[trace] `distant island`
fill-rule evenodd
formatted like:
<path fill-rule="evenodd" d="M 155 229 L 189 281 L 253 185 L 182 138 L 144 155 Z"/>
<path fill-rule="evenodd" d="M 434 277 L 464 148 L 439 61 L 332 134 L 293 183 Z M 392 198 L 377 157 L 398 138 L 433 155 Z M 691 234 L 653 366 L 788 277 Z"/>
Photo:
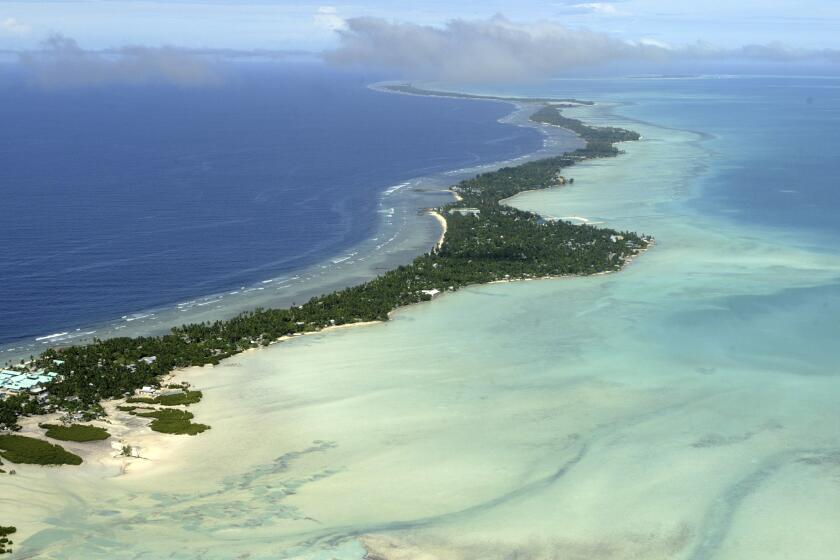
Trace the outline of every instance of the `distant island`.
<path fill-rule="evenodd" d="M 435 90 L 424 89 L 416 87 L 411 84 L 387 84 L 380 86 L 381 89 L 392 92 L 415 95 L 437 97 L 446 97 L 477 100 L 489 100 L 515 102 L 530 103 L 558 103 L 572 105 L 594 105 L 593 101 L 584 101 L 572 98 L 560 98 L 542 97 L 538 98 L 501 96 L 473 94 Z"/>
<path fill-rule="evenodd" d="M 627 76 L 628 79 L 696 79 L 701 77 L 700 75 L 686 74 L 652 74 L 648 75 L 635 75 Z"/>
<path fill-rule="evenodd" d="M 640 139 L 638 133 L 615 127 L 593 127 L 563 115 L 554 100 L 538 99 L 545 104 L 529 118 L 536 123 L 565 127 L 581 136 L 586 146 L 576 151 L 478 175 L 450 187 L 456 201 L 430 210 L 442 223 L 445 234 L 431 251 L 367 282 L 313 298 L 303 304 L 281 309 L 256 309 L 230 319 L 179 326 L 166 335 L 98 340 L 89 345 L 50 349 L 28 361 L 9 366 L 9 380 L 16 375 L 34 380 L 27 388 L 7 393 L 0 403 L 0 431 L 16 432 L 19 417 L 64 411 L 73 419 L 90 420 L 104 415 L 103 400 L 129 398 L 119 410 L 151 420 L 151 428 L 159 432 L 196 435 L 210 428 L 193 422 L 191 412 L 166 407 L 185 406 L 199 401 L 203 395 L 184 384 L 167 386 L 172 392 L 154 398 L 133 396 L 141 388 L 146 392 L 160 387 L 163 377 L 178 368 L 213 364 L 245 350 L 273 344 L 290 336 L 320 331 L 329 327 L 388 320 L 390 312 L 467 286 L 495 282 L 615 272 L 650 245 L 652 238 L 635 233 L 544 219 L 536 213 L 518 210 L 505 204 L 504 200 L 523 192 L 574 183 L 562 173 L 579 161 L 619 155 L 616 143 Z M 57 446 L 39 439 L 9 434 L 0 436 L 0 456 L 9 461 L 42 464 L 80 464 L 82 459 Z M 109 438 L 107 431 L 81 425 L 62 426 L 42 423 L 47 436 L 68 441 L 95 441 Z M 407 85 L 396 91 L 437 95 Z"/>

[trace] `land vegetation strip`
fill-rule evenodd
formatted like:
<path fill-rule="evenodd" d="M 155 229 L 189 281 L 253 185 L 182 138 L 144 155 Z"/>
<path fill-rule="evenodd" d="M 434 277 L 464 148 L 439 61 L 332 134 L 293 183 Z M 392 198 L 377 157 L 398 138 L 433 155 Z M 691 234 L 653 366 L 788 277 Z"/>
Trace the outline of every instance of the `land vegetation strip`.
<path fill-rule="evenodd" d="M 166 406 L 174 406 L 183 405 L 188 406 L 200 402 L 203 396 L 202 391 L 180 391 L 178 392 L 161 395 L 153 398 L 147 397 L 131 397 L 126 400 L 126 403 L 156 404 Z"/>
<path fill-rule="evenodd" d="M 368 282 L 310 299 L 304 304 L 282 309 L 256 309 L 230 319 L 179 326 L 166 335 L 98 340 L 88 345 L 48 350 L 25 366 L 31 370 L 48 368 L 58 372 L 57 380 L 49 385 L 49 398 L 40 400 L 25 394 L 12 396 L 0 402 L 0 429 L 17 430 L 17 417 L 60 410 L 98 414 L 102 400 L 127 397 L 143 386 L 159 386 L 162 377 L 178 368 L 218 363 L 223 359 L 251 348 L 268 345 L 288 336 L 318 331 L 333 326 L 388 320 L 390 312 L 404 306 L 432 299 L 438 293 L 495 281 L 603 273 L 619 270 L 628 260 L 647 247 L 651 238 L 628 232 L 542 219 L 538 214 L 505 206 L 502 201 L 522 192 L 558 186 L 567 183 L 562 171 L 583 160 L 614 156 L 620 153 L 615 143 L 639 139 L 638 133 L 614 127 L 594 127 L 564 116 L 556 105 L 545 105 L 530 118 L 537 123 L 561 126 L 574 131 L 586 142 L 585 147 L 569 153 L 477 175 L 450 188 L 458 200 L 434 210 L 446 220 L 447 230 L 442 242 L 410 264 L 393 269 Z M 186 430 L 178 433 L 197 433 L 208 427 L 189 423 L 192 415 L 155 411 L 148 414 L 164 429 L 174 425 Z M 189 405 L 190 393 L 184 390 L 184 396 L 174 397 Z"/>
<path fill-rule="evenodd" d="M 95 341 L 88 345 L 48 350 L 22 367 L 30 371 L 49 368 L 59 374 L 48 387 L 48 399 L 26 394 L 12 395 L 0 401 L 0 434 L 0 456 L 11 462 L 47 465 L 81 465 L 82 459 L 54 443 L 9 433 L 21 429 L 16 420 L 22 415 L 35 415 L 62 410 L 89 419 L 103 413 L 102 400 L 129 397 L 144 386 L 160 387 L 160 379 L 177 368 L 219 363 L 223 359 L 252 348 L 268 345 L 289 336 L 319 331 L 328 327 L 388 320 L 390 312 L 400 307 L 432 299 L 438 293 L 496 281 L 593 274 L 616 271 L 651 243 L 652 238 L 634 233 L 543 219 L 537 214 L 506 206 L 503 201 L 521 192 L 550 188 L 568 183 L 562 172 L 579 161 L 619 155 L 616 143 L 640 139 L 637 133 L 616 127 L 593 127 L 562 115 L 557 103 L 592 104 L 571 99 L 535 99 L 501 98 L 433 92 L 407 86 L 394 92 L 546 103 L 530 117 L 536 123 L 560 126 L 579 134 L 586 146 L 573 152 L 481 174 L 450 187 L 457 201 L 432 210 L 444 220 L 445 234 L 431 251 L 370 281 L 314 298 L 303 304 L 284 309 L 257 309 L 226 320 L 184 325 L 163 336 L 127 337 Z M 119 410 L 151 419 L 150 429 L 165 433 L 197 435 L 210 427 L 192 422 L 193 414 L 183 409 L 122 406 Z M 189 405 L 201 399 L 201 392 L 184 389 L 179 393 L 150 398 L 134 397 L 132 402 L 165 406 Z M 91 426 L 43 426 L 46 430 L 78 437 Z M 10 551 L 12 527 L 0 527 L 0 554 Z"/>
<path fill-rule="evenodd" d="M 307 303 L 286 309 L 258 309 L 224 321 L 207 322 L 176 327 L 166 336 L 98 340 L 89 345 L 48 350 L 30 364 L 30 368 L 57 368 L 61 378 L 50 386 L 50 398 L 43 403 L 24 395 L 11 397 L 0 403 L 0 424 L 15 429 L 17 416 L 61 409 L 72 411 L 96 407 L 102 399 L 120 398 L 147 384 L 157 384 L 160 377 L 179 367 L 212 364 L 249 348 L 272 343 L 281 337 L 320 330 L 329 326 L 370 321 L 385 321 L 394 309 L 429 299 L 439 292 L 492 281 L 606 272 L 619 269 L 628 259 L 647 246 L 649 239 L 632 233 L 559 221 L 545 221 L 538 215 L 502 205 L 500 201 L 524 191 L 558 186 L 566 181 L 559 172 L 581 160 L 618 155 L 615 142 L 639 139 L 636 133 L 622 129 L 589 127 L 580 121 L 563 116 L 557 106 L 545 106 L 531 117 L 533 121 L 570 128 L 586 141 L 585 147 L 570 153 L 478 175 L 451 188 L 461 199 L 435 210 L 447 221 L 447 232 L 442 243 L 408 265 L 398 267 L 366 283 L 310 299 Z M 154 355 L 156 360 L 142 359 Z"/>

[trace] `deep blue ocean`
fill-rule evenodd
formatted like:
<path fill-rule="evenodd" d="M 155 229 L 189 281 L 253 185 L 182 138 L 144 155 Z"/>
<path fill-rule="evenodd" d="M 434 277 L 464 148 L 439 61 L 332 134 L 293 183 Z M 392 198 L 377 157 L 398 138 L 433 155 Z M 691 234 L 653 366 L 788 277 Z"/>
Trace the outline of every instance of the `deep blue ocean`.
<path fill-rule="evenodd" d="M 3 216 L 0 261 L 0 344 L 24 340 L 252 283 L 316 263 L 371 236 L 377 226 L 377 199 L 386 188 L 409 178 L 528 153 L 542 145 L 537 131 L 496 122 L 510 111 L 509 105 L 385 94 L 366 87 L 377 78 L 305 66 L 238 67 L 221 85 L 196 88 L 142 86 L 47 90 L 31 87 L 10 72 L 0 79 L 0 107 L 4 107 L 0 149 L 0 198 Z"/>

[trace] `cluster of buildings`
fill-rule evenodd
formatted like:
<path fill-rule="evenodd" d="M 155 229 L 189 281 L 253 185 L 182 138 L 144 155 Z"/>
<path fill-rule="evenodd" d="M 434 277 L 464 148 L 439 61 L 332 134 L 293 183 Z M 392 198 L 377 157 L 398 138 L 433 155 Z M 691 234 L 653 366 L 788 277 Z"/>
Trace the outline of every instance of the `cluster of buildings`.
<path fill-rule="evenodd" d="M 42 370 L 34 371 L 0 370 L 0 401 L 11 395 L 29 394 L 40 396 L 46 394 L 46 385 L 55 380 L 58 374 Z"/>

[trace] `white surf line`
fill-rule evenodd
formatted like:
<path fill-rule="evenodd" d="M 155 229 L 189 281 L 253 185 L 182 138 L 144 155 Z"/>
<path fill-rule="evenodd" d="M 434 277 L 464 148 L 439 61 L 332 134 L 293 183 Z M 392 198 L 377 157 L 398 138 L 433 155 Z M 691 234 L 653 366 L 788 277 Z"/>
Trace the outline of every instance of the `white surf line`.
<path fill-rule="evenodd" d="M 65 336 L 69 334 L 68 332 L 60 332 L 62 333 L 57 333 L 49 335 L 38 337 L 35 338 L 35 341 L 46 341 L 54 339 Z"/>

